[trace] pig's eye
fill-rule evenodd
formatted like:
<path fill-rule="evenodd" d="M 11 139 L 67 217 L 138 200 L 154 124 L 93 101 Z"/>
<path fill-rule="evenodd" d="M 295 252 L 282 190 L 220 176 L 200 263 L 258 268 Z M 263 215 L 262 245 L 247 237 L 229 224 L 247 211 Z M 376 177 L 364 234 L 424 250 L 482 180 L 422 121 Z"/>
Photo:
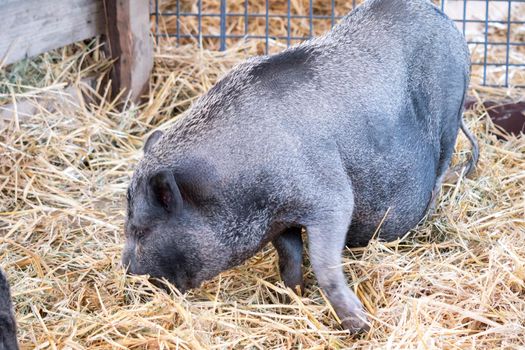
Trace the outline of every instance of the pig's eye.
<path fill-rule="evenodd" d="M 141 229 L 136 231 L 136 234 L 138 239 L 142 239 L 148 236 L 150 232 L 150 230 L 146 228 L 147 229 Z"/>

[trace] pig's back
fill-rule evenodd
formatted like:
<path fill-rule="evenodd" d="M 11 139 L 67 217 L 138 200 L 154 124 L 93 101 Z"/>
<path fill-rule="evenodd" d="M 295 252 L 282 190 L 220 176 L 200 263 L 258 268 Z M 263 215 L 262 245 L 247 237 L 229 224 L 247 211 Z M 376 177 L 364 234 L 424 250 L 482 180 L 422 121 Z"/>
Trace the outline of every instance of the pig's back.
<path fill-rule="evenodd" d="M 382 220 L 382 238 L 389 240 L 405 233 L 421 220 L 429 203 L 436 180 L 444 133 L 457 133 L 461 106 L 468 79 L 468 52 L 462 37 L 450 20 L 426 0 L 372 0 L 343 20 L 341 24 L 327 35 L 268 59 L 254 71 L 255 91 L 267 91 L 250 101 L 251 105 L 264 112 L 263 121 L 282 126 L 285 131 L 279 138 L 300 138 L 312 163 L 323 162 L 321 158 L 326 156 L 318 146 L 335 142 L 354 190 L 355 206 L 350 239 L 355 246 L 365 244 Z"/>

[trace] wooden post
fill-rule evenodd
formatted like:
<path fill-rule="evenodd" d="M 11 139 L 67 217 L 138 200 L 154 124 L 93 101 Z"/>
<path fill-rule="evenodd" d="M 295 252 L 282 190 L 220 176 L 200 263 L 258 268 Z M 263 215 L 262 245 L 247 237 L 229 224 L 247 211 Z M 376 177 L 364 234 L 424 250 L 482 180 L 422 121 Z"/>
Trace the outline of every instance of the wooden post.
<path fill-rule="evenodd" d="M 129 97 L 132 101 L 137 102 L 149 86 L 149 79 L 153 65 L 153 45 L 150 33 L 149 0 L 105 0 L 108 50 L 111 57 L 117 59 L 111 73 L 113 97 L 124 90 L 123 98 Z"/>

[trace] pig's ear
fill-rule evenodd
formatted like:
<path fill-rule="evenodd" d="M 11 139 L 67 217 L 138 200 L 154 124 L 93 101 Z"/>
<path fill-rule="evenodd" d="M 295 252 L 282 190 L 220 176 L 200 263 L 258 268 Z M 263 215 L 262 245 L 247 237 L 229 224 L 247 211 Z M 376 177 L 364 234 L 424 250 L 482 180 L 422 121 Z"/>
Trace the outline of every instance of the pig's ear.
<path fill-rule="evenodd" d="M 168 170 L 161 170 L 152 175 L 149 180 L 149 196 L 153 203 L 163 208 L 170 213 L 180 213 L 183 204 L 181 194 L 178 187 L 172 172 Z"/>
<path fill-rule="evenodd" d="M 148 153 L 152 146 L 159 140 L 162 135 L 163 137 L 163 132 L 159 130 L 157 130 L 155 131 L 149 135 L 145 142 L 144 147 L 143 146 L 144 153 Z"/>

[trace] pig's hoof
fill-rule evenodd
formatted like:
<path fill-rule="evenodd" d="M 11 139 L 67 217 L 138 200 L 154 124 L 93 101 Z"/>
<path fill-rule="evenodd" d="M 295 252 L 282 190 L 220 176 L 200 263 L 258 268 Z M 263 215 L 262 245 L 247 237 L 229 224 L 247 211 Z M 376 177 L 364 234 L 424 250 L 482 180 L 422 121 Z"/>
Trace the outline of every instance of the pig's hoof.
<path fill-rule="evenodd" d="M 342 326 L 346 329 L 352 334 L 360 334 L 367 333 L 370 329 L 370 325 L 365 315 L 361 314 L 362 315 L 356 315 L 347 317 L 343 320 L 342 321 Z"/>
<path fill-rule="evenodd" d="M 300 285 L 296 285 L 295 288 L 290 287 L 292 286 L 287 285 L 285 286 L 291 289 L 294 294 L 300 297 L 303 295 L 304 287 L 303 283 Z M 279 294 L 278 301 L 284 304 L 290 304 L 295 299 L 287 294 Z"/>

